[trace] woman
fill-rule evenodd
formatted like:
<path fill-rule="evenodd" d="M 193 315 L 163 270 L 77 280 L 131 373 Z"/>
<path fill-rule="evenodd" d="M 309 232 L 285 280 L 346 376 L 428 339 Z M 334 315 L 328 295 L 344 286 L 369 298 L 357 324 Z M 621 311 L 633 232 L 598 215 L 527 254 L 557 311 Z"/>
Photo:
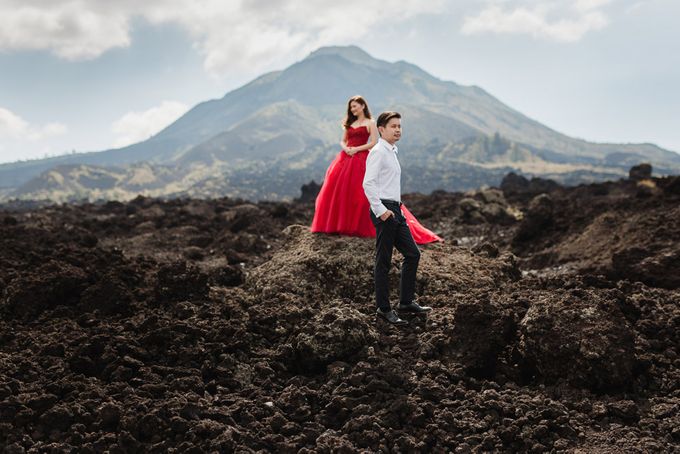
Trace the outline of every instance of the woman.
<path fill-rule="evenodd" d="M 324 181 L 316 201 L 316 206 L 311 232 L 335 233 L 363 237 L 375 237 L 376 233 L 369 215 L 369 204 L 363 190 L 362 184 L 366 168 L 366 159 L 371 148 L 377 143 L 379 135 L 376 125 L 372 118 L 366 101 L 360 96 L 354 96 L 348 100 L 346 117 L 344 123 L 345 132 L 340 143 L 341 150 L 327 170 Z M 442 239 L 422 226 L 402 204 L 402 211 L 416 243 L 424 244 Z"/>

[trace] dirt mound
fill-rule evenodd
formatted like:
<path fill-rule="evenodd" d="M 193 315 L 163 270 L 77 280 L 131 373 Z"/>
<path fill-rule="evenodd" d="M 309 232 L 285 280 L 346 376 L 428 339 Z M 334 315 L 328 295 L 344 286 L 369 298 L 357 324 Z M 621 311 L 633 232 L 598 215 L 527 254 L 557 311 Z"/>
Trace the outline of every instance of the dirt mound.
<path fill-rule="evenodd" d="M 612 256 L 612 274 L 621 278 L 625 278 L 633 281 L 638 280 L 645 282 L 652 286 L 671 288 L 680 288 L 680 273 L 676 273 L 680 268 L 680 249 L 675 245 L 652 244 L 646 247 L 632 247 L 615 252 Z"/>
<path fill-rule="evenodd" d="M 282 232 L 286 239 L 285 245 L 267 262 L 250 273 L 247 279 L 248 284 L 264 298 L 276 300 L 282 294 L 289 294 L 305 298 L 316 306 L 334 299 L 352 296 L 360 299 L 357 304 L 369 301 L 372 295 L 372 283 L 374 244 L 370 239 L 366 239 L 312 234 L 307 226 L 295 225 L 287 228 Z"/>
<path fill-rule="evenodd" d="M 24 319 L 34 319 L 45 311 L 59 307 L 73 311 L 100 311 L 104 313 L 126 312 L 133 298 L 134 287 L 139 285 L 139 278 L 133 270 L 133 266 L 119 252 L 99 248 L 97 237 L 85 230 L 71 227 L 55 232 L 48 229 L 5 223 L 1 240 L 3 252 L 0 274 L 0 290 L 5 295 L 0 302 L 0 309 L 9 316 Z"/>
<path fill-rule="evenodd" d="M 329 364 L 338 361 L 357 362 L 352 359 L 360 352 L 375 342 L 377 335 L 375 329 L 365 315 L 350 306 L 347 301 L 340 300 L 332 302 L 330 307 L 325 307 L 321 310 L 304 326 L 299 329 L 289 344 L 283 347 L 283 354 L 291 355 L 283 358 L 286 363 L 291 365 L 291 369 L 304 373 L 323 372 Z"/>
<path fill-rule="evenodd" d="M 362 307 L 370 307 L 373 297 L 374 240 L 318 234 L 312 234 L 307 226 L 295 225 L 287 228 L 283 233 L 287 239 L 286 244 L 266 263 L 254 270 L 248 277 L 248 284 L 265 299 L 277 299 L 283 294 L 292 294 L 318 304 L 326 302 L 334 298 L 349 298 Z M 520 273 L 513 255 L 507 254 L 497 258 L 490 258 L 484 255 L 474 255 L 469 250 L 445 243 L 436 243 L 423 248 L 417 281 L 417 293 L 430 297 L 450 295 L 454 292 L 473 289 L 477 291 L 490 290 L 500 283 L 519 278 Z M 398 299 L 398 271 L 402 256 L 395 251 L 390 277 L 392 288 L 391 300 L 396 303 Z"/>
<path fill-rule="evenodd" d="M 536 295 L 520 324 L 519 352 L 527 368 L 548 382 L 566 381 L 573 386 L 590 388 L 595 391 L 611 391 L 628 388 L 632 381 L 635 362 L 633 333 L 617 304 L 617 299 L 623 297 L 617 292 L 606 292 L 591 290 L 574 289 L 566 292 L 551 292 Z"/>
<path fill-rule="evenodd" d="M 656 190 L 641 195 L 639 183 L 632 181 L 623 181 L 616 183 L 604 183 L 568 188 L 537 196 L 530 202 L 525 210 L 525 217 L 515 232 L 512 244 L 512 251 L 523 259 L 522 264 L 526 268 L 564 267 L 584 273 L 603 274 L 614 280 L 626 279 L 672 289 L 680 286 L 678 275 L 675 271 L 680 263 L 680 198 L 672 189 L 680 177 L 668 177 L 661 179 L 647 179 L 644 188 Z"/>
<path fill-rule="evenodd" d="M 459 361 L 467 374 L 477 378 L 496 379 L 499 369 L 503 369 L 506 374 L 515 379 L 521 375 L 518 367 L 513 367 L 509 355 L 517 338 L 517 322 L 526 308 L 509 304 L 504 301 L 472 300 L 467 299 L 457 304 L 453 316 L 453 327 L 451 331 L 446 332 L 449 343 L 446 350 L 447 354 Z"/>

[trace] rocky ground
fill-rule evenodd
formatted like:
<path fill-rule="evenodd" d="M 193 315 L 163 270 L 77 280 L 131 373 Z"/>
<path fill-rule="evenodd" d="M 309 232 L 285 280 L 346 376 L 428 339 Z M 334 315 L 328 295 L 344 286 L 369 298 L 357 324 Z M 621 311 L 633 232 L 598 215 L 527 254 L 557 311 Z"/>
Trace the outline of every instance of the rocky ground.
<path fill-rule="evenodd" d="M 439 192 L 404 197 L 408 206 L 423 223 L 446 238 L 446 242 L 423 247 L 417 286 L 420 302 L 435 307 L 430 317 L 411 317 L 409 327 L 395 328 L 375 319 L 372 298 L 373 240 L 310 234 L 313 203 L 250 203 L 231 199 L 162 201 L 140 197 L 128 203 L 84 204 L 24 209 L 17 205 L 0 211 L 0 444 L 6 453 L 39 452 L 510 452 L 635 453 L 672 452 L 680 446 L 680 177 L 652 178 L 644 168 L 631 172 L 631 179 L 564 189 L 548 181 L 508 175 L 500 188 L 464 194 Z M 396 288 L 398 256 L 392 276 Z"/>

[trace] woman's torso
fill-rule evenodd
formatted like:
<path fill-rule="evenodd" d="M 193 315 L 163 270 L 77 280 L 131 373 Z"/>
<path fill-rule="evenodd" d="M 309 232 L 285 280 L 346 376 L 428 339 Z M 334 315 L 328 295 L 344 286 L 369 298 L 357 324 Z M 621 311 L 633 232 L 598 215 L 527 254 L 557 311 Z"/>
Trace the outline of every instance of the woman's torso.
<path fill-rule="evenodd" d="M 356 127 L 349 127 L 346 132 L 347 132 L 347 145 L 351 147 L 355 147 L 365 145 L 368 141 L 370 137 L 370 132 L 368 126 L 360 126 Z"/>

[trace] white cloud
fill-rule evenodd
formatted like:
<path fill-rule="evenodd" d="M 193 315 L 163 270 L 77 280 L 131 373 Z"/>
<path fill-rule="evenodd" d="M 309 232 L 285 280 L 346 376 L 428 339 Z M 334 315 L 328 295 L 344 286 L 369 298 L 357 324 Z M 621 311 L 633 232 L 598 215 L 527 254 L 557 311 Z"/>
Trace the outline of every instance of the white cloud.
<path fill-rule="evenodd" d="M 182 103 L 174 101 L 165 101 L 160 105 L 141 112 L 129 112 L 124 115 L 112 125 L 112 131 L 118 136 L 113 146 L 121 147 L 145 140 L 157 133 L 188 111 L 189 107 Z"/>
<path fill-rule="evenodd" d="M 29 127 L 28 123 L 19 116 L 8 110 L 0 107 L 0 138 L 17 138 L 25 135 Z"/>
<path fill-rule="evenodd" d="M 648 0 L 644 0 L 642 1 L 638 1 L 634 3 L 633 3 L 626 7 L 625 12 L 627 14 L 632 14 L 636 12 L 645 6 Z"/>
<path fill-rule="evenodd" d="M 59 123 L 48 123 L 44 128 L 44 132 L 46 136 L 51 136 L 62 135 L 66 133 L 67 129 L 66 125 Z"/>
<path fill-rule="evenodd" d="M 0 139 L 7 140 L 32 141 L 38 141 L 47 138 L 65 134 L 68 131 L 66 125 L 57 122 L 49 123 L 44 126 L 35 126 L 31 125 L 21 117 L 10 110 L 0 107 Z"/>
<path fill-rule="evenodd" d="M 95 58 L 110 49 L 131 45 L 130 30 L 133 18 L 142 18 L 153 24 L 175 24 L 186 30 L 191 36 L 198 51 L 203 55 L 205 70 L 217 75 L 224 75 L 235 70 L 253 72 L 280 61 L 290 61 L 291 53 L 298 57 L 322 45 L 356 43 L 374 27 L 389 21 L 398 23 L 415 16 L 441 11 L 445 4 L 444 0 L 421 2 L 417 0 L 401 0 L 398 7 L 388 15 L 379 13 L 377 9 L 363 0 L 348 0 L 341 2 L 326 0 L 261 0 L 239 1 L 209 0 L 148 0 L 141 2 L 130 0 L 51 0 L 3 0 L 0 4 L 0 50 L 46 50 L 62 58 L 74 60 Z"/>
<path fill-rule="evenodd" d="M 64 136 L 68 131 L 67 126 L 61 123 L 56 122 L 52 122 L 45 125 L 35 125 L 30 123 L 17 114 L 5 108 L 0 107 L 0 158 L 0 162 L 8 162 L 20 159 L 43 157 L 52 153 L 52 148 L 48 143 L 48 139 L 52 139 L 58 136 Z"/>
<path fill-rule="evenodd" d="M 84 1 L 43 2 L 36 0 L 23 1 L 5 0 L 0 5 L 0 49 L 11 50 L 48 50 L 60 57 L 70 60 L 79 60 L 95 58 L 110 48 L 124 47 L 130 44 L 128 15 L 113 11 L 94 11 L 87 8 Z"/>
<path fill-rule="evenodd" d="M 575 3 L 575 8 L 580 11 L 588 11 L 600 8 L 608 4 L 612 3 L 613 0 L 577 0 Z"/>
<path fill-rule="evenodd" d="M 504 34 L 527 34 L 537 38 L 546 38 L 560 42 L 574 42 L 578 41 L 589 32 L 602 29 L 609 24 L 609 20 L 603 9 L 614 0 L 579 0 L 575 1 L 559 0 L 547 1 L 527 0 L 494 1 L 475 16 L 466 16 L 461 32 L 466 35 L 489 33 Z"/>

